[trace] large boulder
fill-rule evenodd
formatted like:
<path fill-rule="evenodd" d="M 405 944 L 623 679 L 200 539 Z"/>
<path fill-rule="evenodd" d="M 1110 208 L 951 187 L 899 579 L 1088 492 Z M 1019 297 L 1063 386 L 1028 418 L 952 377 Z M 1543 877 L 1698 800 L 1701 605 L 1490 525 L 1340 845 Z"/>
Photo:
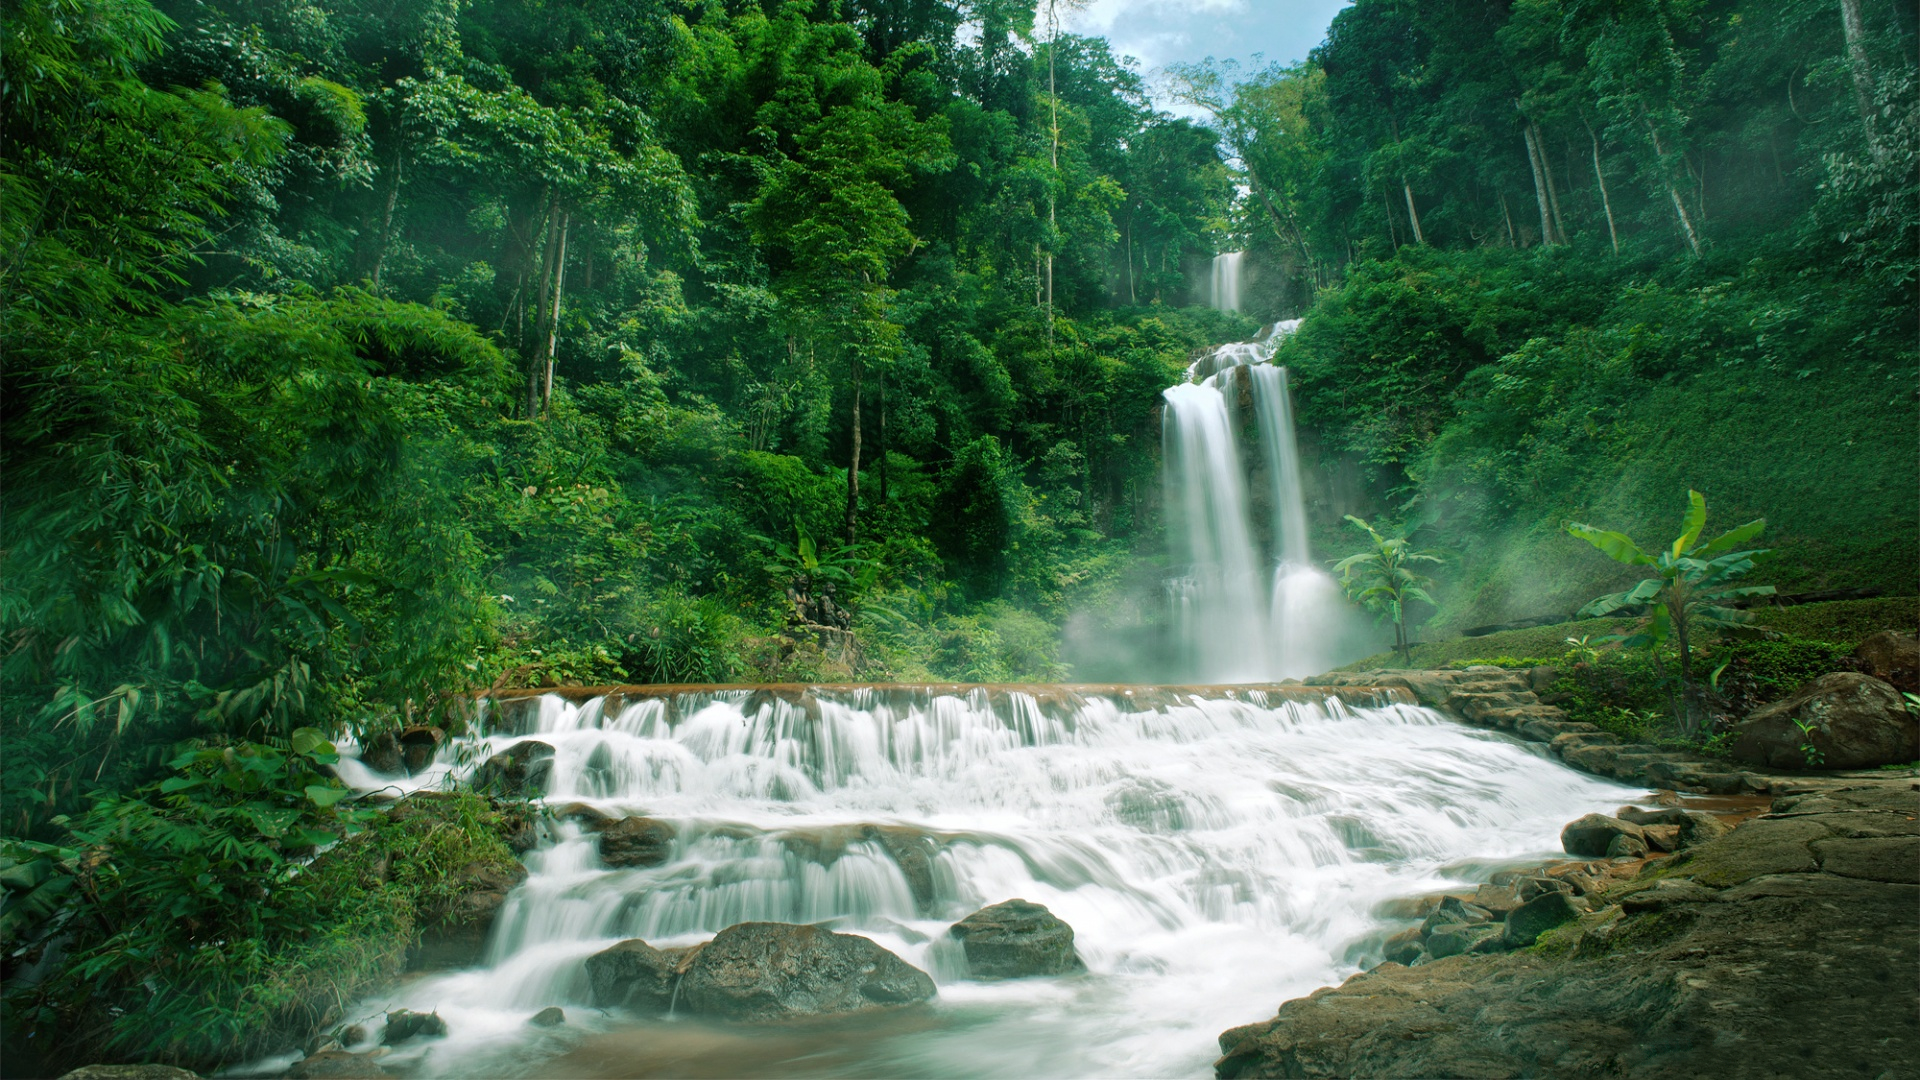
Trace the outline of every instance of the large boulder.
<path fill-rule="evenodd" d="M 1872 635 L 1857 648 L 1854 655 L 1866 673 L 1883 680 L 1902 691 L 1920 693 L 1920 637 L 1888 630 Z"/>
<path fill-rule="evenodd" d="M 934 998 L 936 991 L 931 977 L 865 937 L 835 933 L 816 926 L 772 923 L 743 923 L 725 929 L 697 953 L 681 979 L 677 1001 L 691 1013 L 735 1020 L 762 1021 L 862 1012 L 912 1004 Z"/>
<path fill-rule="evenodd" d="M 949 928 L 950 935 L 961 941 L 972 977 L 993 979 L 1072 974 L 1086 971 L 1074 945 L 1074 930 L 1043 906 L 1017 898 L 979 910 Z"/>
<path fill-rule="evenodd" d="M 418 944 L 408 952 L 408 966 L 415 969 L 443 969 L 475 966 L 483 960 L 485 945 L 494 921 L 512 889 L 525 880 L 528 871 L 515 860 L 491 860 L 468 863 L 453 876 L 451 894 L 447 899 L 425 905 L 421 911 L 422 932 Z"/>
<path fill-rule="evenodd" d="M 535 797 L 543 795 L 552 770 L 555 751 L 551 745 L 535 740 L 524 740 L 486 759 L 473 775 L 472 785 L 475 790 L 499 796 L 515 798 Z"/>
<path fill-rule="evenodd" d="M 703 947 L 657 950 L 638 938 L 617 944 L 589 957 L 585 963 L 591 1002 L 599 1008 L 624 1008 L 648 1015 L 665 1014 L 673 1004 L 674 984 L 685 972 L 691 961 Z"/>
<path fill-rule="evenodd" d="M 416 774 L 425 770 L 431 765 L 446 737 L 445 729 L 433 726 L 419 725 L 405 728 L 396 738 L 405 770 L 410 774 Z"/>
<path fill-rule="evenodd" d="M 642 817 L 627 817 L 606 822 L 600 826 L 598 846 L 601 860 L 611 867 L 647 867 L 659 865 L 667 861 L 672 853 L 675 832 L 672 826 L 654 819 Z"/>
<path fill-rule="evenodd" d="M 1617 818 L 1599 814 L 1589 814 L 1565 826 L 1561 835 L 1564 850 L 1573 855 L 1589 857 L 1598 857 L 1628 853 L 1636 844 L 1643 855 L 1646 849 L 1644 834 L 1640 826 Z"/>
<path fill-rule="evenodd" d="M 1732 756 L 1741 762 L 1777 769 L 1862 769 L 1914 761 L 1920 757 L 1920 725 L 1895 688 L 1881 679 L 1851 671 L 1825 675 L 1783 699 L 1753 712 L 1735 728 Z M 1818 753 L 1812 763 L 1801 747 L 1809 742 Z"/>
<path fill-rule="evenodd" d="M 390 731 L 383 731 L 370 738 L 361 748 L 360 759 L 365 766 L 376 773 L 394 775 L 402 773 L 405 768 L 401 747 L 394 733 Z"/>

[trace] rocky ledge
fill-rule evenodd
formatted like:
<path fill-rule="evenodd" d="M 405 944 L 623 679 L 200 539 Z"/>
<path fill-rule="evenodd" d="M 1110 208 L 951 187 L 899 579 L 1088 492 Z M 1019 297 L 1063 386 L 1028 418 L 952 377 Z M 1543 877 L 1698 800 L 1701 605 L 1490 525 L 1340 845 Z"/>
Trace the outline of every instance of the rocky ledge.
<path fill-rule="evenodd" d="M 1220 1077 L 1674 1077 L 1909 1077 L 1920 1059 L 1920 994 L 1913 975 L 1920 962 L 1920 792 L 1903 780 L 1828 785 L 1774 798 L 1769 812 L 1665 857 L 1649 859 L 1627 880 L 1596 880 L 1581 904 L 1566 904 L 1565 920 L 1520 951 L 1446 954 L 1456 934 L 1409 966 L 1392 961 L 1282 1006 L 1274 1019 L 1225 1032 L 1215 1070 Z M 1568 844 L 1593 843 L 1601 832 L 1630 836 L 1633 822 L 1603 818 L 1570 825 Z"/>

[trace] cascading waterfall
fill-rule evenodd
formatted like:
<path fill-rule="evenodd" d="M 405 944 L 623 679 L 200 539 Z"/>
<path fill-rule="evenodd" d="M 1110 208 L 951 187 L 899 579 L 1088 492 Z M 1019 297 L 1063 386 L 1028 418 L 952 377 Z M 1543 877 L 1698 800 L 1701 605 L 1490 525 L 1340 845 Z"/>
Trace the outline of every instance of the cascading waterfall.
<path fill-rule="evenodd" d="M 1212 261 L 1211 276 L 1210 305 L 1217 310 L 1235 312 L 1240 311 L 1241 277 L 1244 252 L 1230 252 L 1216 255 Z"/>
<path fill-rule="evenodd" d="M 530 876 L 500 911 L 483 968 L 424 977 L 349 1011 L 354 1020 L 394 1007 L 439 1011 L 451 1036 L 402 1046 L 386 1063 L 418 1076 L 853 1075 L 966 1077 L 1206 1075 L 1220 1030 L 1267 1016 L 1277 1004 L 1374 962 L 1386 929 L 1375 907 L 1556 849 L 1559 826 L 1571 816 L 1616 805 L 1626 790 L 1573 772 L 1507 736 L 1457 725 L 1424 708 L 1307 688 L 814 688 L 567 699 L 551 695 L 493 705 L 487 718 L 494 734 L 448 742 L 431 769 L 413 778 L 378 777 L 350 756 L 339 768 L 358 789 L 435 787 L 512 744 L 534 738 L 555 748 L 546 805 L 584 800 L 609 816 L 646 815 L 674 827 L 673 851 L 663 864 L 638 870 L 607 867 L 589 833 L 558 819 L 526 859 Z M 632 935 L 661 947 L 695 943 L 738 921 L 814 922 L 867 936 L 935 976 L 940 996 L 931 1007 L 819 1028 L 737 1029 L 680 1018 L 641 1020 L 590 1008 L 584 959 Z M 966 981 L 945 927 L 976 908 L 1016 896 L 1045 904 L 1075 928 L 1087 976 L 992 983 Z M 882 834 L 927 837 L 939 851 L 917 888 L 889 853 Z M 564 1028 L 529 1029 L 526 1018 L 550 1004 L 567 1009 Z"/>
<path fill-rule="evenodd" d="M 1186 379 L 1165 391 L 1164 436 L 1170 538 L 1185 572 L 1170 584 L 1177 635 L 1194 678 L 1233 683 L 1316 674 L 1342 659 L 1335 654 L 1352 614 L 1328 575 L 1313 565 L 1307 534 L 1305 500 L 1286 369 L 1270 363 L 1279 341 L 1299 324 L 1294 320 L 1274 325 L 1259 340 L 1221 346 L 1194 362 Z M 1270 551 L 1259 556 L 1245 465 L 1232 426 L 1239 411 L 1232 406 L 1243 380 L 1249 392 L 1271 509 Z"/>

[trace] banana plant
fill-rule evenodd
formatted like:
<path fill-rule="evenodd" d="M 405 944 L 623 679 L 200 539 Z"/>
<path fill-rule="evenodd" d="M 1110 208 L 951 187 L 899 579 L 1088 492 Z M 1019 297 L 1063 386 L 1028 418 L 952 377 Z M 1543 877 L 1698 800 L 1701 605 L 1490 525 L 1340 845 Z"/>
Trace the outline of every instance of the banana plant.
<path fill-rule="evenodd" d="M 1405 627 L 1405 607 L 1411 601 L 1437 606 L 1427 590 L 1434 582 L 1409 568 L 1418 564 L 1441 563 L 1439 554 L 1412 549 L 1406 537 L 1386 538 L 1366 521 L 1352 515 L 1346 515 L 1346 520 L 1367 533 L 1373 547 L 1340 560 L 1334 567 L 1347 594 L 1362 605 L 1385 614 L 1395 626 L 1397 650 L 1404 666 L 1411 666 L 1410 649 Z"/>
<path fill-rule="evenodd" d="M 1586 541 L 1618 563 L 1649 568 L 1649 575 L 1629 589 L 1594 599 L 1578 612 L 1580 618 L 1602 617 L 1626 609 L 1651 607 L 1641 631 L 1621 639 L 1624 646 L 1649 648 L 1657 663 L 1663 648 L 1671 641 L 1678 651 L 1680 698 L 1675 704 L 1676 721 L 1687 738 L 1699 735 L 1703 713 L 1699 689 L 1693 678 L 1692 647 L 1699 632 L 1750 624 L 1754 615 L 1732 605 L 1741 598 L 1773 595 L 1774 586 L 1738 586 L 1731 583 L 1773 554 L 1771 550 L 1744 547 L 1765 530 L 1765 519 L 1757 519 L 1702 543 L 1707 512 L 1704 494 L 1690 489 L 1689 504 L 1681 534 L 1668 546 L 1650 555 L 1624 534 L 1577 523 L 1566 526 L 1570 534 Z"/>

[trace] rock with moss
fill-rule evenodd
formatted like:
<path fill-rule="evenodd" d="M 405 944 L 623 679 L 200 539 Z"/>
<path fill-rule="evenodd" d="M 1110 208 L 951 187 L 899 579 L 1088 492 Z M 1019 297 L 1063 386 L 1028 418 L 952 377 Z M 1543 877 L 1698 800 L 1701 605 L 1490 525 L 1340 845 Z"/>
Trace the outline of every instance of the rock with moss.
<path fill-rule="evenodd" d="M 866 1012 L 909 1005 L 932 999 L 937 992 L 929 976 L 865 937 L 835 933 L 816 926 L 775 923 L 741 923 L 722 931 L 695 956 L 680 981 L 677 1001 L 692 1014 L 733 1020 L 766 1021 Z"/>
<path fill-rule="evenodd" d="M 977 911 L 951 926 L 948 933 L 962 943 L 970 974 L 975 978 L 998 979 L 1075 974 L 1087 970 L 1074 945 L 1074 930 L 1065 922 L 1052 914 L 1045 906 L 1015 898 Z"/>
<path fill-rule="evenodd" d="M 1899 691 L 1885 681 L 1860 673 L 1838 672 L 1818 678 L 1784 699 L 1754 711 L 1736 726 L 1731 753 L 1737 761 L 1777 769 L 1865 769 L 1920 760 L 1920 719 L 1907 709 Z"/>

